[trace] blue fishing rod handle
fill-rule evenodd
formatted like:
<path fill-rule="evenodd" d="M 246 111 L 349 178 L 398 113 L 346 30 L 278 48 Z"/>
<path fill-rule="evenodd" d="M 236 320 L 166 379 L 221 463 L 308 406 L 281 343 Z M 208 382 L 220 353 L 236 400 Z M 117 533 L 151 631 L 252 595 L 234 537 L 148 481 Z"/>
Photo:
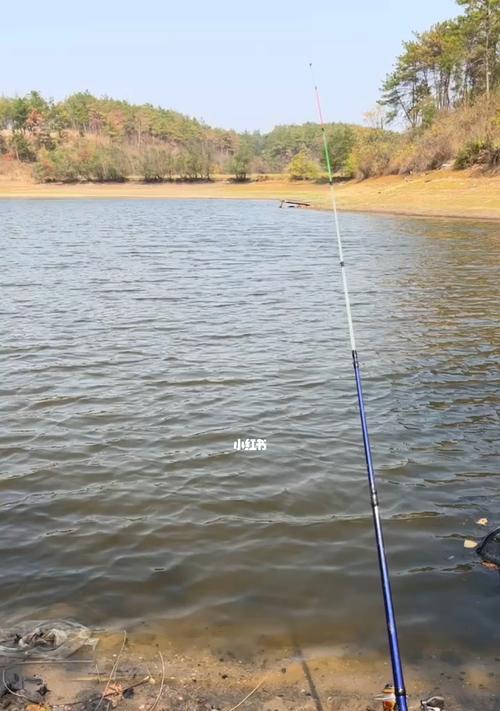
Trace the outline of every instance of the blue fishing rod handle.
<path fill-rule="evenodd" d="M 388 637 L 395 692 L 399 711 L 407 711 L 407 702 L 401 656 L 400 652 L 393 598 L 388 567 L 379 508 L 375 474 L 366 415 L 359 362 L 357 352 L 353 350 L 352 355 L 363 442 L 370 492 L 380 575 L 381 579 Z"/>

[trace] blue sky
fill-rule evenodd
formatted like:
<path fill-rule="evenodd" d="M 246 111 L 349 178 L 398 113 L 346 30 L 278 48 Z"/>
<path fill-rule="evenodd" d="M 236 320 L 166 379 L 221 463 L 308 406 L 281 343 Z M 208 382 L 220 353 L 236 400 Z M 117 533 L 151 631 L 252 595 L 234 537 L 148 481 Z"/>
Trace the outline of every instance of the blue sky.
<path fill-rule="evenodd" d="M 309 2 L 290 0 L 205 0 L 170 1 L 166 0 L 87 0 L 78 3 L 56 0 L 26 0 L 2 4 L 0 35 L 0 93 L 6 95 L 23 94 L 33 88 L 57 99 L 86 88 L 94 94 L 162 105 L 202 119 L 212 125 L 240 130 L 268 130 L 277 124 L 302 122 L 316 119 L 308 63 L 314 62 L 316 78 L 322 93 L 326 120 L 359 122 L 377 100 L 379 88 L 401 47 L 401 42 L 437 21 L 460 14 L 454 0 L 313 0 Z"/>

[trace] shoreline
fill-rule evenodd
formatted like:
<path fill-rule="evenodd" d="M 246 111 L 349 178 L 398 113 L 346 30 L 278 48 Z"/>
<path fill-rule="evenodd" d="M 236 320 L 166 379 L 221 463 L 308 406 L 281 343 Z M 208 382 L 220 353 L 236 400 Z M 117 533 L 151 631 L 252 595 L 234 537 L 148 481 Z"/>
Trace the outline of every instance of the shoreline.
<path fill-rule="evenodd" d="M 480 221 L 500 221 L 500 174 L 488 176 L 469 171 L 435 171 L 411 176 L 386 176 L 357 181 L 353 180 L 336 184 L 336 195 L 339 211 L 411 217 L 427 217 L 437 219 L 462 219 Z M 147 184 L 137 181 L 102 184 L 90 183 L 68 184 L 46 184 L 34 183 L 25 176 L 15 178 L 0 175 L 0 199 L 213 199 L 296 200 L 310 203 L 310 210 L 330 210 L 328 184 L 300 183 L 277 178 L 238 184 L 219 179 L 212 182 Z"/>
<path fill-rule="evenodd" d="M 95 711 L 97 701 L 108 691 L 110 704 L 103 705 L 103 709 L 116 706 L 120 709 L 151 709 L 157 702 L 164 711 L 174 711 L 181 707 L 187 711 L 225 711 L 241 705 L 250 711 L 264 710 L 279 711 L 351 711 L 378 710 L 382 704 L 374 698 L 392 678 L 388 655 L 378 655 L 357 648 L 334 647 L 327 649 L 291 647 L 277 650 L 256 647 L 251 655 L 243 653 L 239 644 L 180 646 L 174 641 L 151 634 L 130 635 L 123 630 L 101 632 L 96 652 L 84 647 L 68 659 L 54 660 L 45 658 L 0 660 L 0 671 L 5 672 L 12 686 L 17 674 L 17 693 L 21 695 L 21 703 L 10 708 L 40 711 L 49 709 Z M 490 708 L 498 694 L 498 679 L 495 664 L 485 665 L 483 659 L 445 661 L 437 654 L 405 665 L 410 704 L 415 709 L 420 699 L 437 693 L 445 698 L 447 707 L 462 711 L 473 707 Z M 123 697 L 121 692 L 131 688 L 134 692 Z M 39 697 L 40 684 L 48 690 Z"/>

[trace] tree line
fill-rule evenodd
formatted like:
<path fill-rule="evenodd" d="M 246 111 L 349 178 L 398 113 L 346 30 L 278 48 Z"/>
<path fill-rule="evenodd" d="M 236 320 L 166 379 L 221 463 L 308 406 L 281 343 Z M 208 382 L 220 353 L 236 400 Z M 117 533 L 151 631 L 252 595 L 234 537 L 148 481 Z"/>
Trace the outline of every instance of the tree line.
<path fill-rule="evenodd" d="M 394 69 L 384 83 L 381 104 L 389 108 L 389 121 L 401 116 L 412 129 L 431 124 L 439 112 L 473 103 L 475 99 L 484 96 L 488 98 L 494 95 L 500 84 L 500 0 L 456 0 L 457 4 L 464 8 L 464 14 L 456 18 L 435 24 L 427 31 L 415 34 L 414 39 L 403 43 L 404 51 L 397 59 Z"/>
<path fill-rule="evenodd" d="M 292 180 L 325 180 L 325 168 L 321 129 L 316 123 L 278 126 L 268 133 L 231 131 L 212 127 L 190 116 L 149 104 L 137 105 L 107 97 L 96 97 L 88 92 L 78 92 L 57 103 L 34 90 L 24 97 L 0 97 L 0 153 L 4 159 L 32 163 L 35 176 L 42 181 L 122 181 L 134 176 L 151 183 L 166 180 L 210 180 L 214 174 L 231 175 L 233 180 L 244 181 L 252 174 L 287 173 Z M 388 173 L 400 173 L 437 168 L 450 163 L 459 168 L 479 163 L 492 167 L 500 165 L 500 0 L 456 0 L 463 13 L 456 18 L 438 23 L 403 44 L 403 50 L 382 87 L 381 97 L 375 108 L 366 115 L 366 127 L 336 122 L 325 127 L 334 172 L 343 177 L 366 177 Z"/>
<path fill-rule="evenodd" d="M 312 123 L 299 126 L 279 126 L 267 134 L 231 131 L 211 127 L 195 119 L 173 111 L 150 105 L 136 105 L 108 98 L 98 98 L 87 92 L 80 92 L 58 102 L 45 98 L 36 90 L 23 97 L 0 97 L 0 152 L 13 159 L 34 164 L 35 176 L 44 181 L 109 180 L 123 180 L 134 174 L 149 182 L 165 180 L 209 180 L 215 173 L 232 175 L 234 180 L 246 180 L 250 173 L 285 173 L 296 156 L 304 158 L 290 168 L 298 178 L 319 177 L 323 171 L 322 138 L 319 126 Z M 330 124 L 326 130 L 336 169 L 341 172 L 346 169 L 348 158 L 357 136 L 365 128 L 344 124 Z"/>

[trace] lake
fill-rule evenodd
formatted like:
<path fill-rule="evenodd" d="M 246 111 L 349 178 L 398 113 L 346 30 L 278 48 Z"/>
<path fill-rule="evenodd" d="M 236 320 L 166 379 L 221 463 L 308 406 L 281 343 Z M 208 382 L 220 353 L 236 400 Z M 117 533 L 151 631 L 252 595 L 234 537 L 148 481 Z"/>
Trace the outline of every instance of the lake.
<path fill-rule="evenodd" d="M 236 637 L 244 644 L 280 645 L 293 631 L 305 645 L 357 644 L 362 649 L 386 651 L 386 638 L 349 343 L 331 216 L 323 212 L 277 209 L 277 203 L 249 201 L 0 200 L 1 287 L 0 391 L 1 525 L 0 608 L 3 620 L 51 617 L 64 608 L 85 625 L 155 629 L 199 642 Z M 499 350 L 499 227 L 495 224 L 341 213 L 347 268 L 402 649 L 408 659 L 447 652 L 468 659 L 497 654 L 498 638 L 491 629 L 500 605 L 499 577 L 483 568 L 463 541 L 486 533 L 475 521 L 487 516 L 491 527 L 500 524 L 498 372 Z M 236 451 L 233 442 L 250 438 L 267 440 L 262 451 Z"/>

